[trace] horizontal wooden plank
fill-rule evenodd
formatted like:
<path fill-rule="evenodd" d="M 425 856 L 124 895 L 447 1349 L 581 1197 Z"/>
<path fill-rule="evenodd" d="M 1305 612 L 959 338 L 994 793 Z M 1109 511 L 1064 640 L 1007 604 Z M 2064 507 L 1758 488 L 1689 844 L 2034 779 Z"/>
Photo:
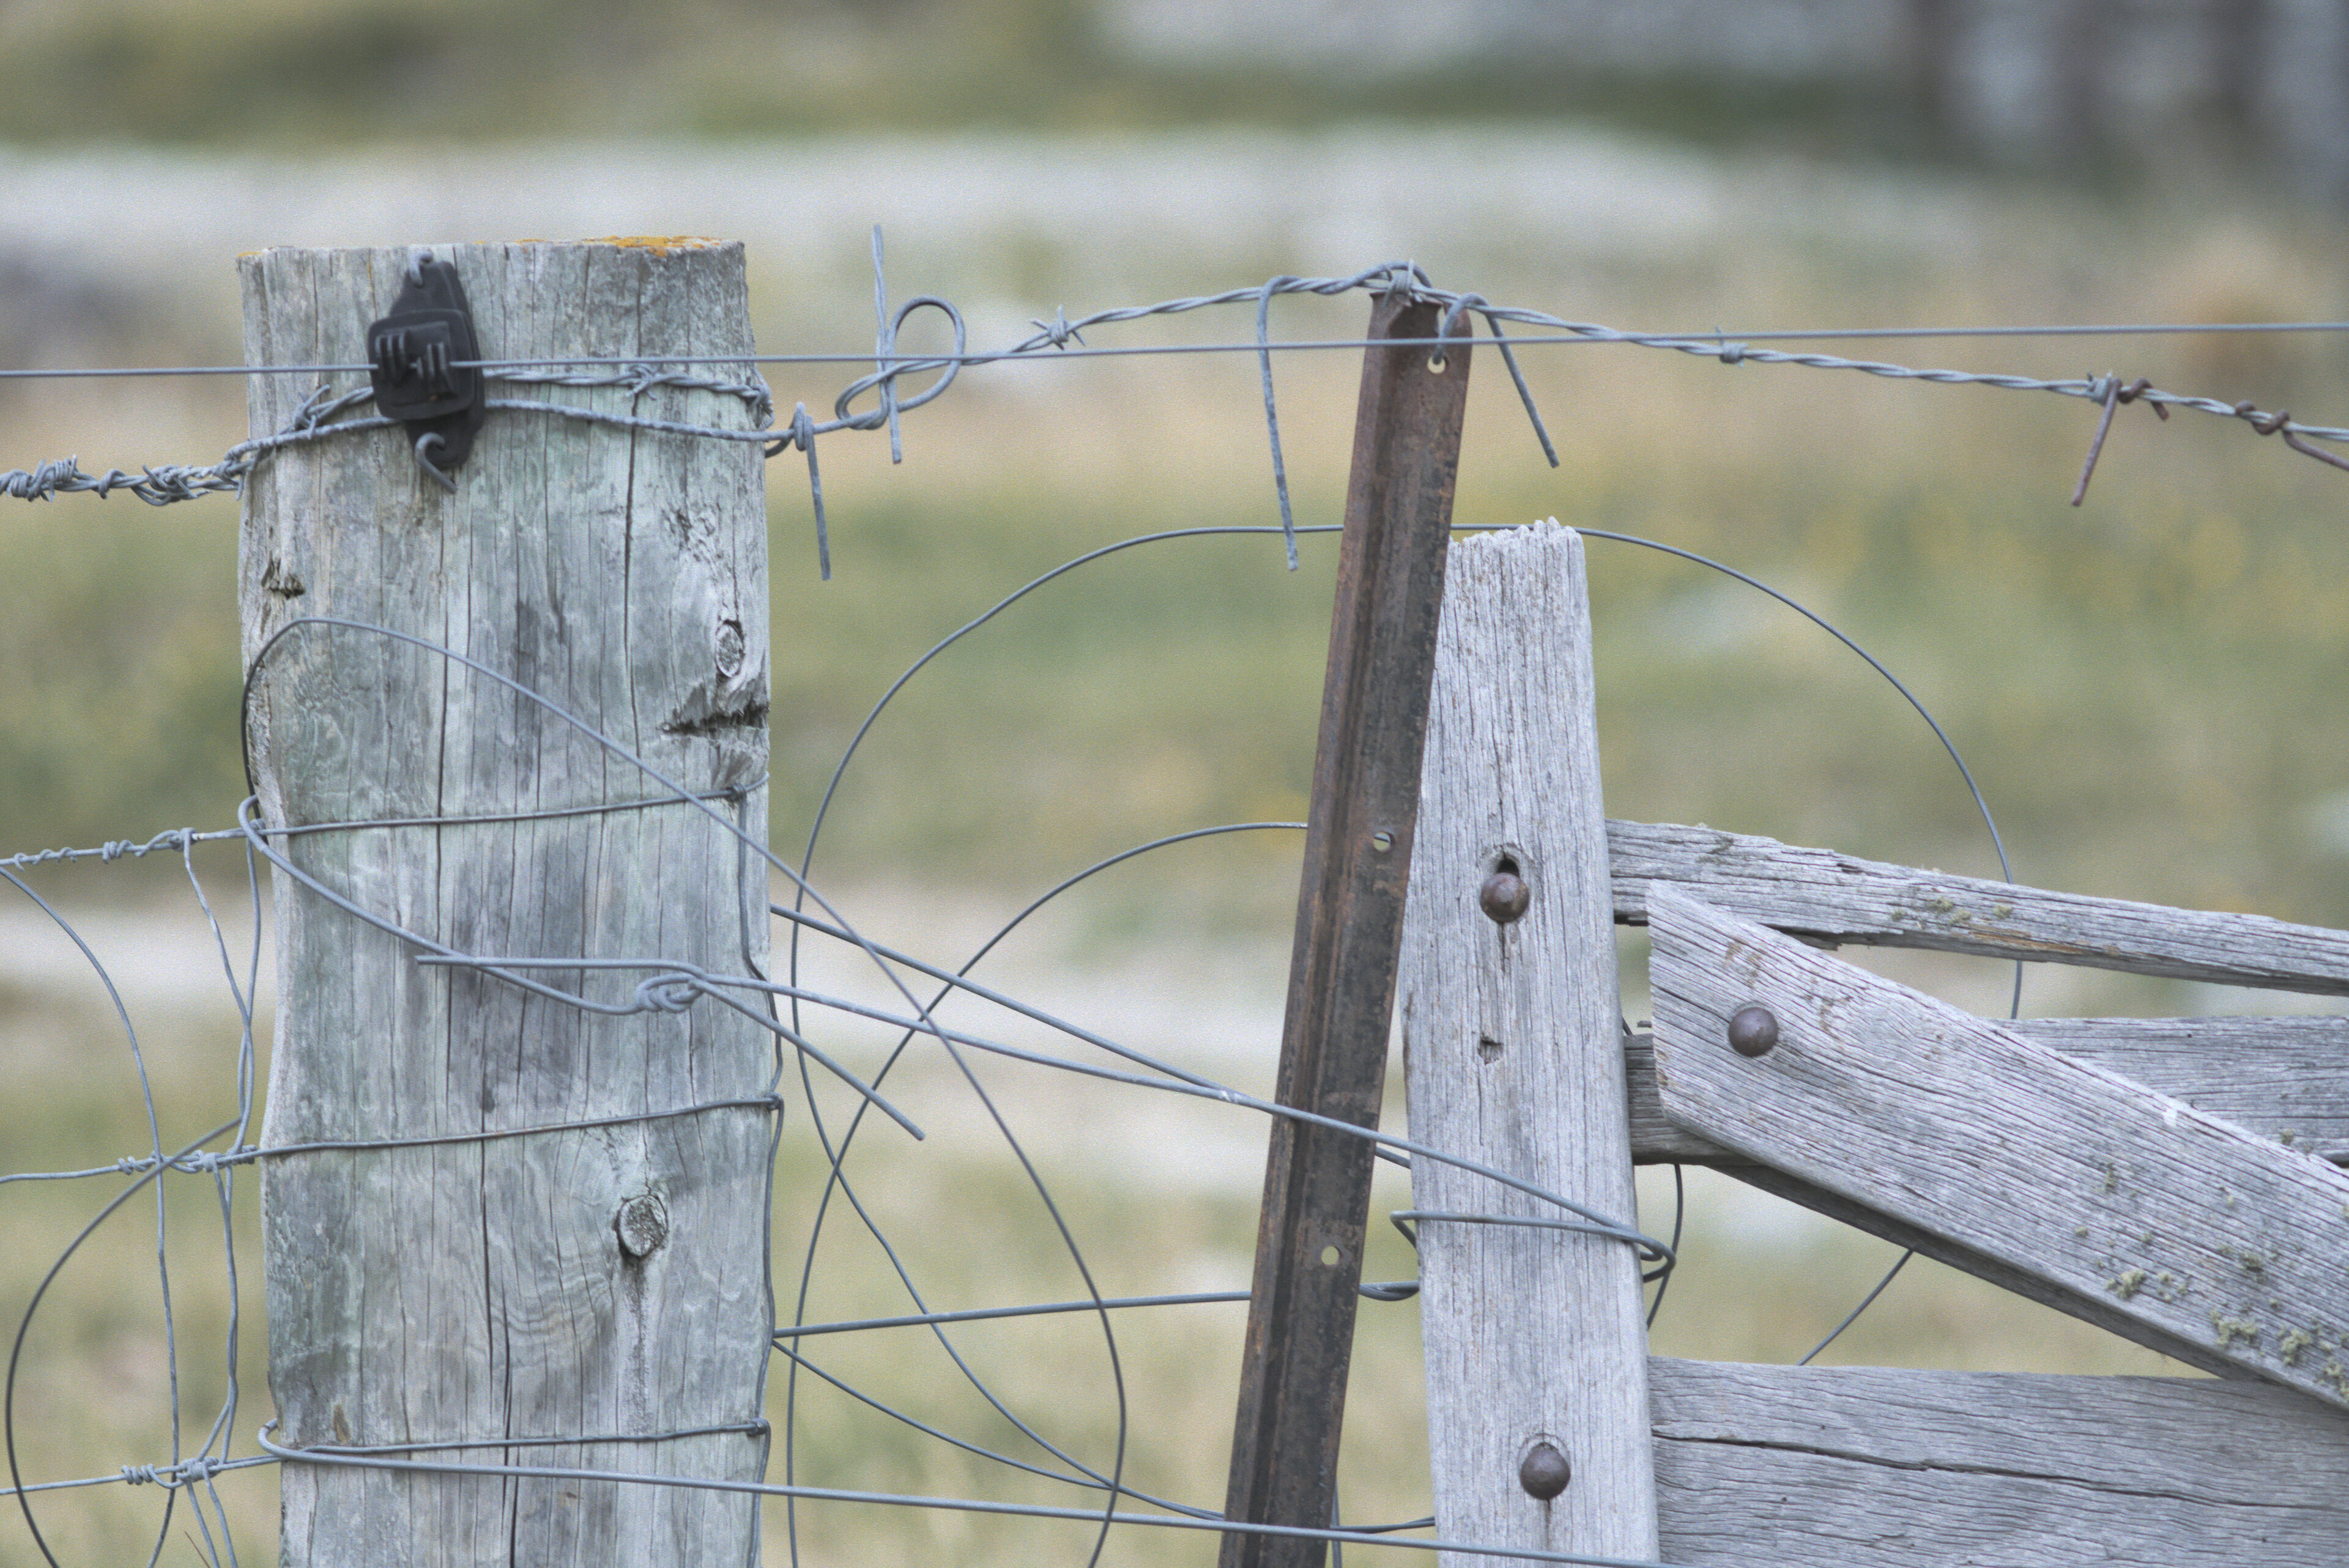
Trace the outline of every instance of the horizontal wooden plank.
<path fill-rule="evenodd" d="M 1758 1161 L 1903 1222 L 1950 1239 L 2156 1334 L 2336 1404 L 2349 1407 L 2349 1295 L 2340 1283 L 2349 1249 L 2349 1174 L 2088 1062 L 2073 1058 L 1660 884 L 1651 891 L 1658 1085 L 1670 1117 Z M 1776 1015 L 1776 1048 L 1750 1060 L 1724 1043 L 1729 1016 L 1756 1003 Z"/>
<path fill-rule="evenodd" d="M 2342 1164 L 2349 1163 L 2349 1016 L 2022 1019 L 2003 1026 L 2061 1054 L 2086 1059 L 2289 1147 Z M 1672 1122 L 1665 1114 L 1654 1080 L 1653 1037 L 1641 1032 L 1625 1039 L 1629 1112 L 1636 1163 L 1743 1164 L 1744 1158 Z"/>
<path fill-rule="evenodd" d="M 2060 1054 L 2092 1061 L 2293 1149 L 2340 1163 L 2349 1163 L 2349 1016 L 2129 1019 L 2096 1018 L 2032 1019 L 2010 1026 Z"/>
<path fill-rule="evenodd" d="M 2349 1553 L 2349 1418 L 2273 1386 L 2188 1378 L 2099 1377 L 1751 1366 L 1657 1359 L 1649 1363 L 1663 1560 L 1694 1568 L 2071 1568 L 2088 1563 L 2159 1563 L 2165 1568 L 2256 1568 L 2341 1562 Z"/>
<path fill-rule="evenodd" d="M 1646 923 L 1651 887 L 1676 885 L 1726 912 L 1775 929 L 1831 942 L 1925 948 L 1981 955 L 2069 964 L 2207 982 L 2326 994 L 2349 994 L 2349 933 L 2243 914 L 2189 910 L 2049 891 L 1885 863 L 1705 828 L 1609 820 L 1608 836 L 1618 922 Z"/>

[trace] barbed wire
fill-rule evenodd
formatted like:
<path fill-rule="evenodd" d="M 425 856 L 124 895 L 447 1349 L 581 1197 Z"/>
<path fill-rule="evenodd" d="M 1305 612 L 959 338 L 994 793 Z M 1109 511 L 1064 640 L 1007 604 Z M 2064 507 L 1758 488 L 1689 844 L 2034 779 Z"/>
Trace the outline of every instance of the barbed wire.
<path fill-rule="evenodd" d="M 1688 330 L 1653 334 L 1659 339 L 1771 341 L 1898 341 L 2190 335 L 2297 335 L 2349 332 L 2349 321 L 2288 321 L 2248 323 L 2026 324 L 1921 326 Z M 43 366 L 0 368 L 0 381 L 106 378 L 242 377 L 289 375 L 367 374 L 369 365 L 354 362 L 309 364 L 111 366 Z M 657 363 L 799 366 L 869 363 L 872 356 L 862 353 L 803 351 L 727 356 L 663 356 Z M 1259 346 L 1252 342 L 1082 346 L 1065 354 L 1070 358 L 1137 357 L 1175 354 L 1254 354 Z M 507 370 L 523 367 L 642 364 L 638 356 L 584 356 L 540 359 L 503 358 L 450 361 L 455 369 Z M 1357 350 L 1384 346 L 1437 346 L 1435 339 L 1339 337 L 1275 340 L 1275 350 Z M 1590 342 L 1586 336 L 1520 336 L 1518 343 L 1548 346 Z M 999 352 L 954 356 L 966 365 L 997 363 L 1009 356 Z M 1031 325 L 1074 340 L 1062 309 L 1053 327 L 1039 320 Z"/>
<path fill-rule="evenodd" d="M 1303 827 L 1289 821 L 1230 822 L 1168 834 L 1101 860 L 1052 884 L 952 969 L 871 938 L 815 889 L 818 842 L 858 749 L 895 697 L 939 656 L 1041 588 L 1110 555 L 1143 545 L 1225 535 L 1281 535 L 1293 566 L 1299 535 L 1337 532 L 1290 518 L 1271 377 L 1273 353 L 1311 346 L 1268 338 L 1269 304 L 1282 294 L 1401 287 L 1445 307 L 1443 332 L 1402 344 L 1441 354 L 1483 315 L 1551 463 L 1557 459 L 1511 350 L 1547 341 L 1616 342 L 1742 363 L 1771 363 L 2087 397 L 2102 407 L 2082 490 L 2117 407 L 2131 400 L 2240 418 L 2337 467 L 2342 459 L 2293 438 L 2349 439 L 2349 433 L 2104 377 L 2064 381 L 1929 370 L 1753 347 L 1749 342 L 1620 333 L 1436 290 L 1407 262 L 1340 278 L 1276 278 L 1256 287 L 1036 323 L 1037 334 L 994 356 L 966 354 L 960 313 L 928 295 L 890 308 L 874 234 L 876 349 L 822 422 L 800 404 L 779 432 L 771 394 L 758 375 L 688 376 L 659 357 L 593 367 L 581 361 L 485 364 L 499 380 L 570 389 L 681 390 L 740 401 L 758 425 L 748 430 L 555 403 L 495 398 L 488 405 L 658 433 L 759 442 L 769 458 L 797 446 L 808 459 L 821 559 L 828 559 L 814 442 L 823 434 L 887 428 L 900 457 L 899 417 L 942 395 L 967 366 L 1090 351 L 1080 334 L 1107 325 L 1223 305 L 1255 304 L 1257 337 L 1247 345 L 1151 346 L 1135 353 L 1257 353 L 1282 524 L 1168 530 L 1091 550 L 1019 587 L 930 647 L 886 688 L 839 757 L 795 868 L 744 825 L 743 814 L 766 781 L 698 791 L 542 693 L 457 650 L 388 627 L 321 616 L 287 622 L 254 654 L 244 696 L 294 637 L 387 638 L 441 659 L 458 677 L 489 682 L 583 737 L 647 782 L 643 799 L 522 811 L 265 823 L 257 795 L 237 807 L 233 827 L 11 854 L 0 872 L 67 934 L 106 989 L 135 1064 L 148 1119 L 149 1149 L 86 1169 L 0 1174 L 0 1184 L 129 1179 L 54 1262 L 18 1323 L 1 1417 L 15 1495 L 46 1561 L 57 1563 L 28 1500 L 55 1491 L 152 1484 L 166 1496 L 158 1555 L 185 1491 L 213 1568 L 238 1562 L 218 1477 L 284 1463 L 436 1474 L 708 1489 L 782 1500 L 949 1510 L 1094 1525 L 1093 1563 L 1114 1527 L 1135 1526 L 1234 1532 L 1617 1568 L 1661 1568 L 1646 1562 L 1412 1537 L 1434 1521 L 1319 1529 L 1235 1523 L 1215 1510 L 1137 1491 L 1125 1478 L 1130 1411 L 1111 1314 L 1247 1301 L 1246 1290 L 1112 1296 L 1100 1289 L 1071 1222 L 973 1063 L 977 1055 L 1315 1125 L 1366 1141 L 1397 1165 L 1422 1159 L 1454 1165 L 1546 1207 L 1540 1215 L 1402 1208 L 1389 1217 L 1409 1241 L 1415 1222 L 1531 1227 L 1594 1236 L 1634 1248 L 1656 1287 L 1649 1321 L 1661 1310 L 1682 1237 L 1680 1186 L 1670 1242 L 1455 1152 L 1272 1103 L 971 978 L 971 971 L 1038 910 L 1101 872 L 1180 843 Z M 765 1443 L 765 1418 L 668 1430 L 575 1437 L 419 1437 L 405 1442 L 286 1444 L 264 1426 L 255 1453 L 232 1453 L 239 1400 L 234 1170 L 268 1161 L 539 1138 L 675 1119 L 750 1113 L 771 1119 L 770 1204 L 791 1062 L 824 1167 L 791 1314 L 771 1313 L 771 1344 L 787 1366 L 782 1482 L 451 1459 L 463 1451 L 657 1443 L 735 1435 Z M 264 862 L 288 896 L 320 900 L 404 944 L 425 974 L 456 969 L 585 1014 L 624 1017 L 720 1006 L 775 1037 L 773 1072 L 758 1092 L 605 1116 L 442 1134 L 254 1142 L 251 1129 Z M 562 819 L 644 810 L 691 812 L 792 884 L 792 903 L 770 905 L 789 930 L 789 967 L 779 981 L 749 960 L 736 972 L 662 954 L 587 955 L 471 951 L 414 929 L 304 865 L 291 846 L 304 837 Z M 912 1048 L 934 1043 L 1005 1142 L 1087 1291 L 1081 1299 L 939 1312 L 845 1167 L 869 1109 L 918 1140 L 923 1130 L 883 1092 Z M 50 1284 L 92 1233 L 151 1185 L 157 1195 L 157 1258 L 171 1405 L 171 1458 L 82 1479 L 26 1481 L 17 1459 L 16 1394 L 20 1357 Z M 140 859 L 165 851 L 181 856 L 240 1016 L 233 1119 L 171 1150 L 130 1012 L 91 944 L 19 872 Z M 796 1471 L 801 1370 L 886 1418 L 973 1457 L 1101 1496 L 1082 1508 L 806 1485 Z M 1114 1456 L 1097 1462 L 1054 1440 L 983 1376 L 949 1333 L 971 1323 L 1083 1315 L 1096 1320 L 1116 1386 Z M 179 1364 L 162 1193 L 166 1179 L 211 1181 L 220 1206 L 229 1304 L 223 1403 L 191 1452 L 181 1429 Z M 899 1329 L 927 1331 L 968 1386 L 1050 1462 L 1038 1463 L 949 1432 L 807 1359 L 804 1339 Z M 275 435 L 235 447 L 217 465 L 84 476 L 72 459 L 5 480 L 21 499 L 126 490 L 154 505 L 238 489 L 271 451 L 394 424 L 357 413 L 371 393 L 320 386 Z M 914 1312 L 808 1322 L 818 1252 L 836 1196 L 878 1246 Z M 2009 871 L 1990 807 L 1948 733 L 1882 662 L 1798 601 L 1721 562 L 1636 536 L 1587 529 L 1585 536 L 1654 549 L 1726 574 L 1804 614 L 1870 665 L 1923 719 L 1951 759 Z M 196 869 L 197 848 L 227 842 L 243 852 L 254 945 L 242 972 Z M 863 959 L 897 998 L 881 1006 L 803 982 L 802 935 Z M 955 997 L 995 1009 L 1121 1064 L 1035 1050 L 939 1019 Z M 876 1071 L 862 1077 L 820 1042 L 814 1020 L 877 1022 L 898 1036 Z M 896 334 L 921 310 L 943 313 L 956 334 L 953 356 L 901 356 Z M 833 1127 L 818 1095 L 818 1068 L 852 1093 L 846 1118 Z M 553 982 L 549 972 L 621 977 L 610 997 Z M 1907 1260 L 1905 1255 L 1806 1362 L 1875 1303 Z M 1378 1302 L 1406 1300 L 1415 1281 L 1361 1284 Z M 1504 323 L 1566 328 L 1564 337 L 1502 336 Z M 2271 324 L 2249 330 L 2336 330 L 2344 324 Z M 777 359 L 738 356 L 716 362 L 737 368 Z M 935 377 L 901 397 L 900 377 Z"/>
<path fill-rule="evenodd" d="M 2080 505 L 2118 405 L 2142 401 L 2166 421 L 2172 407 L 2240 421 L 2319 462 L 2349 470 L 2349 459 L 2315 442 L 2349 443 L 2349 427 L 2313 424 L 2253 402 L 2174 392 L 2112 372 L 2062 378 L 1921 366 L 1759 345 L 1796 339 L 2157 335 L 2160 334 L 2325 333 L 2349 329 L 2344 322 L 1827 329 L 1766 333 L 1655 334 L 1574 320 L 1528 307 L 1495 304 L 1478 293 L 1438 290 L 1413 262 L 1389 262 L 1340 277 L 1275 276 L 1257 285 L 1096 311 L 1071 321 L 1061 309 L 1028 336 L 995 352 L 970 354 L 962 312 L 941 297 L 921 294 L 890 311 L 879 228 L 871 235 L 877 328 L 872 371 L 842 388 L 829 419 L 816 419 L 801 402 L 784 427 L 774 428 L 772 397 L 762 378 L 691 377 L 675 366 L 865 363 L 867 356 L 596 356 L 468 362 L 492 380 L 574 387 L 628 387 L 634 398 L 660 387 L 730 396 L 748 403 L 757 423 L 745 429 L 524 399 L 485 398 L 492 412 L 546 414 L 637 431 L 759 444 L 770 459 L 795 448 L 806 459 L 821 578 L 830 578 L 830 537 L 815 440 L 840 432 L 888 429 L 893 461 L 902 460 L 901 416 L 940 397 L 966 367 L 1092 355 L 1254 353 L 1257 356 L 1275 490 L 1292 569 L 1296 563 L 1295 532 L 1273 383 L 1273 355 L 1312 348 L 1369 346 L 1370 340 L 1279 342 L 1269 337 L 1268 306 L 1278 296 L 1400 290 L 1446 309 L 1438 337 L 1384 341 L 1383 346 L 1423 346 L 1439 356 L 1473 312 L 1494 336 L 1545 456 L 1555 467 L 1558 459 L 1515 356 L 1516 347 L 1569 343 L 1614 344 L 1713 359 L 1725 366 L 1768 365 L 1857 373 L 1886 379 L 2057 395 L 2100 404 L 2103 413 L 2072 501 Z M 390 427 L 384 418 L 335 418 L 372 398 L 367 387 L 332 397 L 322 384 L 282 431 L 239 444 L 212 466 L 162 465 L 90 475 L 72 457 L 0 475 L 0 494 L 25 500 L 124 490 L 156 507 L 238 490 L 262 459 L 288 446 Z M 1253 342 L 1097 347 L 1084 343 L 1085 330 L 1240 304 L 1257 306 Z M 953 333 L 951 352 L 900 356 L 896 339 L 909 317 L 926 309 L 944 315 Z M 254 373 L 344 374 L 366 366 L 250 366 Z M 1506 336 L 1503 322 L 1549 330 L 1556 336 Z M 909 396 L 899 395 L 899 379 L 929 374 L 936 379 Z M 230 373 L 242 367 L 189 367 L 189 374 Z M 858 413 L 852 406 L 870 392 L 875 406 Z"/>

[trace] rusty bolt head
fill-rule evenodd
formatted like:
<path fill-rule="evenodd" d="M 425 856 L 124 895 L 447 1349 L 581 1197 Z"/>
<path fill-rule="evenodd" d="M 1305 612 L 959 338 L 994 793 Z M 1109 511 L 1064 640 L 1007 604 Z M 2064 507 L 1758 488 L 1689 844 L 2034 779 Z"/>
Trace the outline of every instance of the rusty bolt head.
<path fill-rule="evenodd" d="M 1739 1054 L 1749 1058 L 1757 1058 L 1769 1053 L 1780 1040 L 1779 1022 L 1769 1009 L 1756 1004 L 1741 1009 L 1730 1018 L 1727 1027 L 1728 1042 Z"/>
<path fill-rule="evenodd" d="M 1561 1493 L 1571 1480 L 1571 1467 L 1565 1455 L 1550 1442 L 1543 1441 L 1533 1445 L 1521 1461 L 1518 1477 L 1522 1489 L 1532 1497 L 1547 1502 Z"/>
<path fill-rule="evenodd" d="M 1515 923 L 1526 913 L 1530 903 L 1530 888 L 1515 871 L 1495 870 L 1485 882 L 1479 894 L 1480 906 L 1490 919 L 1504 925 Z"/>

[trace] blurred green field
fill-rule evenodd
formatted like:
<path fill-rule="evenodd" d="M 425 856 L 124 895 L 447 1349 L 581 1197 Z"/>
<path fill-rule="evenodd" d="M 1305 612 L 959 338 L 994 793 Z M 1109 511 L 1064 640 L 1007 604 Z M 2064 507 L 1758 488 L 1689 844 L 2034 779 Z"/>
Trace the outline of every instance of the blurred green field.
<path fill-rule="evenodd" d="M 1592 347 L 1525 349 L 1526 369 L 1563 459 L 1546 468 L 1495 358 L 1478 358 L 1457 517 L 1475 525 L 1555 517 L 1710 553 L 1799 596 L 1886 660 L 1948 727 L 1998 813 L 2019 880 L 2083 891 L 2349 924 L 2349 608 L 2341 582 L 2349 479 L 2221 420 L 2123 410 L 2085 507 L 2066 506 L 2095 416 L 2078 402 Z M 814 866 L 886 938 L 946 959 L 1061 875 L 1159 832 L 1302 813 L 1335 549 L 1310 537 L 1292 575 L 1274 537 L 1175 540 L 1123 552 L 1048 586 L 943 657 L 893 705 L 849 769 Z M 903 468 L 871 437 L 823 448 L 836 576 L 818 583 L 802 468 L 774 466 L 774 842 L 798 847 L 844 743 L 900 669 L 996 599 L 1075 553 L 1146 531 L 1275 521 L 1253 362 L 1231 356 L 989 369 L 908 419 Z M 1812 625 L 1719 577 L 1632 546 L 1590 544 L 1609 813 L 1710 824 L 1981 874 L 1997 866 L 1950 760 L 1896 693 Z M 119 496 L 0 513 L 0 851 L 224 824 L 238 795 L 233 502 L 150 511 Z M 1446 283 L 1640 325 L 2348 317 L 2349 228 L 2202 192 L 2099 205 L 2016 191 L 1985 197 L 1998 219 L 1944 256 L 1778 233 L 1683 257 L 1560 267 L 1529 255 Z M 1247 1088 L 1268 1082 L 1298 850 L 1291 835 L 1197 845 L 1101 880 L 1002 956 L 1022 995 L 1165 1036 Z M 1261 1127 L 1000 1071 L 1006 1099 L 1110 1293 L 1245 1288 Z M 76 1257 L 27 1336 L 16 1411 L 32 1474 L 89 1475 L 165 1458 L 171 1407 L 143 1197 Z M 868 1134 L 851 1168 L 938 1308 L 1080 1295 L 1034 1200 L 944 1075 L 913 1073 L 904 1091 L 942 1134 L 920 1150 Z M 1659 1352 L 1759 1361 L 1799 1357 L 1867 1291 L 1890 1251 L 1692 1175 L 1686 1264 L 1658 1324 Z M 102 1165 L 149 1142 L 119 1039 L 67 954 L 0 991 L 1 1170 Z M 2326 337 L 1880 345 L 1888 357 L 2060 376 L 2103 368 L 2327 421 L 2349 420 L 2349 359 Z M 1220 1500 L 1240 1309 L 1205 1307 L 1118 1319 L 1135 1483 L 1198 1503 Z M 1914 1264 L 1828 1360 L 2100 1372 L 2155 1370 L 2151 1355 L 1928 1264 Z M 243 433 L 234 387 L 0 387 L 1 466 L 75 449 L 198 459 Z M 1407 1519 L 1426 1510 L 1415 1308 L 1365 1305 L 1341 1489 L 1350 1518 Z M 1068 1501 L 812 1387 L 793 1438 L 802 1479 L 818 1484 Z M 1009 1400 L 1099 1463 L 1117 1431 L 1098 1327 L 1068 1317 L 958 1335 Z M 808 1563 L 1031 1561 L 1083 1552 L 1085 1531 L 955 1515 L 809 1507 L 801 1517 Z M 192 958 L 135 999 L 171 1142 L 226 1117 L 236 1028 L 215 984 Z M 150 863 L 39 874 L 130 970 L 200 944 L 176 869 Z M 1342 499 L 1355 365 L 1338 353 L 1280 363 L 1281 422 L 1300 523 L 1335 521 Z M 220 1397 L 226 1314 L 211 1195 L 191 1183 L 171 1200 L 182 1411 L 197 1431 Z M 903 1332 L 810 1348 L 819 1366 L 975 1441 L 1016 1444 L 930 1344 Z M 12 1323 L 56 1252 L 102 1201 L 103 1182 L 8 1188 L 0 1327 Z M 37 1504 L 65 1562 L 131 1560 L 160 1512 L 155 1492 L 108 1487 Z M 1015 291 L 1023 315 L 1254 279 L 1187 276 L 1176 256 L 1123 279 L 1046 253 Z M 2033 975 L 2032 1013 L 2226 1011 L 2273 1001 L 2070 972 Z M 833 1229 L 809 1318 L 906 1309 L 870 1241 Z M 787 1295 L 821 1167 L 796 1103 L 778 1181 L 778 1291 Z M 222 1480 L 248 1562 L 270 1555 L 275 1483 L 265 1470 Z M 257 1281 L 247 1272 L 239 1452 L 267 1411 Z M 1987 1010 L 2002 999 L 1992 968 L 1909 961 L 1901 976 Z M 1213 1540 L 1134 1535 L 1108 1562 L 1202 1563 Z M 1295 306 L 1286 331 L 1346 336 L 1367 309 L 1362 300 Z M 834 378 L 778 373 L 781 400 L 829 404 Z M 1368 1272 L 1406 1277 L 1408 1251 L 1388 1232 Z M 0 1525 L 0 1564 L 38 1561 L 15 1522 Z M 1642 1222 L 1670 1224 L 1670 1184 L 1649 1175 Z M 241 1257 L 253 1265 L 252 1180 L 239 1178 Z M 824 346 L 869 330 L 851 293 Z M 1627 944 L 1627 1010 L 1639 1012 L 1640 946 Z M 227 851 L 209 851 L 216 891 L 242 874 Z M 769 1562 L 785 1562 L 780 1507 L 767 1511 Z"/>
<path fill-rule="evenodd" d="M 1210 123 L 1311 127 L 1372 114 L 1416 120 L 1593 119 L 1723 144 L 1764 136 L 1781 145 L 1868 149 L 1904 157 L 1951 150 L 1899 84 L 1588 71 L 1554 56 L 1522 62 L 1505 56 L 1350 72 L 1156 60 L 1118 46 L 1113 21 L 1095 0 L 18 0 L 0 11 L 0 137 L 48 143 L 114 137 L 152 142 L 335 146 L 585 135 L 761 135 L 985 127 L 1142 129 Z"/>

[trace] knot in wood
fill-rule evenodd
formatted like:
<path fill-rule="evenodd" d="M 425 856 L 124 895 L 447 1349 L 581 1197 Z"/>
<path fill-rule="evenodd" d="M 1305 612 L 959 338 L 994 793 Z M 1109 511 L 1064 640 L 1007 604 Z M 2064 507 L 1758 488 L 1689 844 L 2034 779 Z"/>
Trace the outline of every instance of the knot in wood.
<path fill-rule="evenodd" d="M 665 1205 L 657 1194 L 645 1193 L 624 1201 L 615 1217 L 614 1226 L 621 1249 L 629 1258 L 642 1260 L 659 1248 L 667 1239 L 669 1225 Z"/>

